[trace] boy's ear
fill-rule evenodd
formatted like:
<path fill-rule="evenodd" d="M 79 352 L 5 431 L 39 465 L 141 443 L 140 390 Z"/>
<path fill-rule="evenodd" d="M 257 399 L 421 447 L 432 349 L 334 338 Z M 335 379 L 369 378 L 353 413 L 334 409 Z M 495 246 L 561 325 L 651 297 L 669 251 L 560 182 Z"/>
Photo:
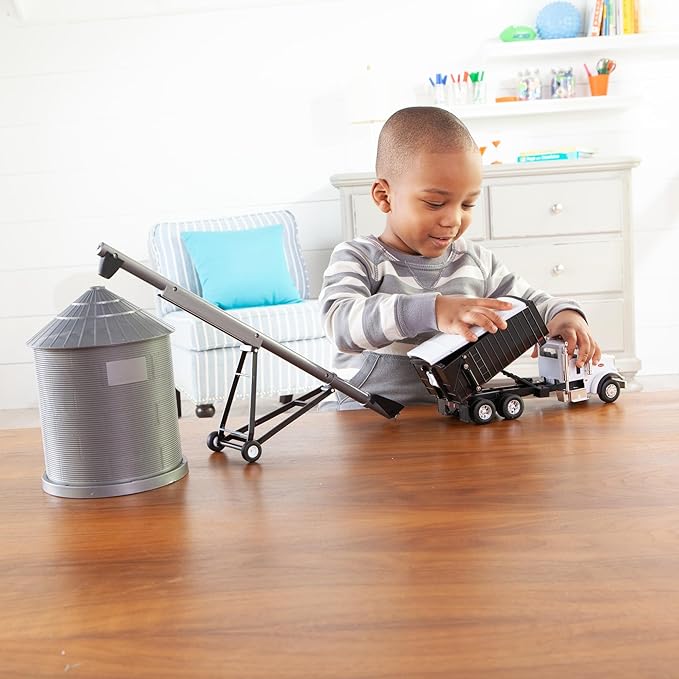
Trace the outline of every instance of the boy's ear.
<path fill-rule="evenodd" d="M 382 212 L 387 213 L 391 212 L 390 199 L 390 191 L 388 183 L 385 179 L 376 179 L 372 186 L 371 193 L 373 200 L 377 206 Z"/>

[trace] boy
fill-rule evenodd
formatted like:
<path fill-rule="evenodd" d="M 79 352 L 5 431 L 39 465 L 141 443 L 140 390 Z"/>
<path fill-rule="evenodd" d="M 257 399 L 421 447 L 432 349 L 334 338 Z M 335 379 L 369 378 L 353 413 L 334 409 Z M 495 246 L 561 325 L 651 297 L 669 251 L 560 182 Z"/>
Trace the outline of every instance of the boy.
<path fill-rule="evenodd" d="M 534 288 L 499 262 L 492 252 L 462 236 L 471 224 L 472 211 L 481 191 L 482 171 L 480 152 L 465 125 L 451 113 L 435 107 L 412 107 L 395 112 L 383 126 L 378 142 L 375 181 L 371 189 L 374 202 L 386 216 L 386 226 L 381 236 L 360 237 L 337 246 L 333 251 L 320 294 L 321 311 L 327 335 L 339 350 L 335 365 L 342 376 L 352 372 L 351 383 L 364 390 L 404 403 L 426 403 L 434 400 L 423 385 L 405 353 L 438 332 L 459 334 L 473 342 L 476 338 L 469 328 L 477 324 L 492 333 L 507 327 L 496 311 L 512 307 L 494 298 L 509 295 L 532 299 L 546 322 L 550 335 L 560 335 L 567 341 L 571 352 L 578 346 L 578 366 L 600 358 L 600 350 L 576 302 L 551 296 Z M 339 394 L 339 409 L 360 407 L 355 401 Z"/>

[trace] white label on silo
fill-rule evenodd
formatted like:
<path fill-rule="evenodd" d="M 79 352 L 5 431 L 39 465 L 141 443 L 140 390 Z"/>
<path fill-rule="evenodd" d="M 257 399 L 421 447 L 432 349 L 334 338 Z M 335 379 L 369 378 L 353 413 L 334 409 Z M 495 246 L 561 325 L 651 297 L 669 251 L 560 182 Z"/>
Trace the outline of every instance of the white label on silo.
<path fill-rule="evenodd" d="M 108 381 L 109 386 L 121 385 L 144 381 L 148 380 L 147 364 L 145 356 L 134 358 L 107 362 L 106 365 Z"/>

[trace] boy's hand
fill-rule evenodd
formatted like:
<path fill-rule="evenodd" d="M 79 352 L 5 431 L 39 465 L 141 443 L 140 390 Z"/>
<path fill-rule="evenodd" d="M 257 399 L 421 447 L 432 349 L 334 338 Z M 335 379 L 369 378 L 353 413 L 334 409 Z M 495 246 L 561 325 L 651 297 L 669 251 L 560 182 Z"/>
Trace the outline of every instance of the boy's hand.
<path fill-rule="evenodd" d="M 595 363 L 599 361 L 601 356 L 600 347 L 593 337 L 586 321 L 579 313 L 573 310 L 564 310 L 555 315 L 547 324 L 548 331 L 550 336 L 559 336 L 568 343 L 568 354 L 572 355 L 577 346 L 578 356 L 576 363 L 577 367 L 583 367 L 587 361 L 591 360 Z M 533 351 L 533 357 L 537 356 L 537 346 Z"/>
<path fill-rule="evenodd" d="M 507 323 L 493 310 L 508 310 L 513 307 L 510 303 L 490 298 L 474 298 L 445 295 L 438 295 L 435 302 L 435 310 L 438 329 L 443 332 L 450 334 L 459 334 L 469 341 L 476 341 L 478 337 L 469 329 L 473 326 L 477 325 L 494 334 L 499 329 L 506 329 Z"/>

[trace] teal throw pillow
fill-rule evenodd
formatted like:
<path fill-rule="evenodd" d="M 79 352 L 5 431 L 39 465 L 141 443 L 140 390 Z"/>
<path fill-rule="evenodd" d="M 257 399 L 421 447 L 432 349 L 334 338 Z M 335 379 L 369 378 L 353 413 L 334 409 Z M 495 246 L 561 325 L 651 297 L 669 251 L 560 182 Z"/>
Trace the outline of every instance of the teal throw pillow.
<path fill-rule="evenodd" d="M 209 232 L 205 231 L 182 232 L 181 237 L 196 270 L 201 285 L 203 298 L 224 310 L 248 307 L 265 306 L 301 302 L 300 294 L 293 281 L 285 260 L 282 224 L 242 230 Z"/>

